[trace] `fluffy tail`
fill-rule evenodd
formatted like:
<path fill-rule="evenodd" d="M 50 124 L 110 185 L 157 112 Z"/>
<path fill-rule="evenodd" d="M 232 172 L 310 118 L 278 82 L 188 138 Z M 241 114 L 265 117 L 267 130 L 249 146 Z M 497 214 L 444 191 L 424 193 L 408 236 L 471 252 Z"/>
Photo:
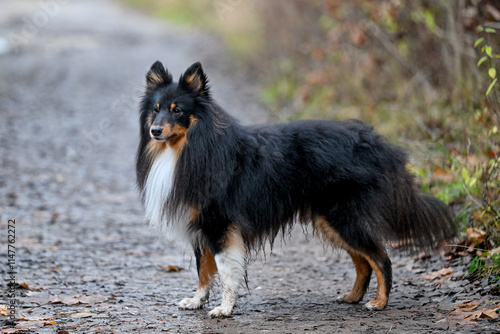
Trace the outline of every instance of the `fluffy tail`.
<path fill-rule="evenodd" d="M 418 249 L 429 252 L 441 247 L 456 236 L 457 232 L 457 226 L 447 206 L 440 200 L 432 196 L 424 194 L 417 190 L 413 178 L 405 168 L 399 171 L 393 190 L 393 218 L 388 220 L 392 232 L 393 240 L 397 240 L 399 245 L 407 249 Z"/>

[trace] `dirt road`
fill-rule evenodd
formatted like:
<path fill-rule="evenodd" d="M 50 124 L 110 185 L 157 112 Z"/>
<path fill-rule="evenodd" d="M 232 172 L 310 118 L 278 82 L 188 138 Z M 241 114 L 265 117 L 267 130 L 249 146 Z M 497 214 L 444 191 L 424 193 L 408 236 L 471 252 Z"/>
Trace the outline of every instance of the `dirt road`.
<path fill-rule="evenodd" d="M 3 0 L 0 6 L 0 191 L 1 263 L 7 263 L 8 220 L 15 219 L 16 312 L 18 320 L 15 327 L 8 327 L 6 308 L 0 308 L 0 324 L 5 333 L 279 333 L 314 331 L 318 333 L 432 333 L 448 330 L 455 332 L 493 332 L 498 324 L 483 318 L 471 322 L 454 310 L 457 305 L 472 304 L 483 298 L 482 305 L 491 305 L 491 297 L 481 295 L 481 287 L 447 276 L 432 281 L 423 277 L 448 265 L 438 257 L 422 262 L 394 255 L 394 289 L 388 308 L 380 312 L 368 312 L 359 305 L 342 305 L 334 302 L 337 295 L 349 290 L 354 278 L 354 269 L 344 254 L 325 249 L 310 233 L 305 237 L 302 229 L 295 230 L 286 245 L 277 245 L 270 256 L 256 258 L 249 268 L 249 289 L 242 288 L 236 314 L 230 319 L 214 320 L 207 318 L 206 310 L 181 311 L 175 306 L 181 298 L 191 296 L 197 286 L 196 269 L 190 252 L 185 252 L 147 228 L 135 186 L 134 158 L 138 137 L 137 107 L 146 71 L 155 60 L 162 60 L 176 77 L 193 62 L 201 60 L 211 80 L 215 98 L 245 123 L 265 123 L 269 118 L 255 100 L 257 90 L 231 62 L 216 39 L 202 32 L 169 26 L 123 8 L 115 1 L 52 0 L 34 1 Z M 11 275 L 3 264 L 0 270 L 4 292 Z M 208 308 L 218 305 L 220 295 L 217 287 Z M 0 304 L 8 304 L 8 293 L 1 292 Z M 461 277 L 463 267 L 455 267 L 452 276 Z M 367 298 L 375 296 L 373 286 Z"/>

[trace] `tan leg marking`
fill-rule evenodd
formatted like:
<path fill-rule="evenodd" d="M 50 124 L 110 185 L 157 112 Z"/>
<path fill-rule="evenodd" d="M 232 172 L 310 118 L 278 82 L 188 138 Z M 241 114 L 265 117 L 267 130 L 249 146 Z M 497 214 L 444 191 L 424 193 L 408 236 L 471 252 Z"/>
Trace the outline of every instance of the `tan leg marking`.
<path fill-rule="evenodd" d="M 338 300 L 343 302 L 350 303 L 356 303 L 360 301 L 363 297 L 366 291 L 367 280 L 369 280 L 372 272 L 370 265 L 366 260 L 360 253 L 351 251 L 347 251 L 351 257 L 355 267 L 357 273 L 355 282 L 351 292 L 341 296 Z"/>
<path fill-rule="evenodd" d="M 337 300 L 341 302 L 354 303 L 359 301 L 363 297 L 364 291 L 364 283 L 370 273 L 368 268 L 371 267 L 375 272 L 377 279 L 377 293 L 376 298 L 365 305 L 366 308 L 374 310 L 382 310 L 387 304 L 388 300 L 386 292 L 386 282 L 382 271 L 378 265 L 373 261 L 369 255 L 362 253 L 348 245 L 340 235 L 328 222 L 324 217 L 318 217 L 313 223 L 316 230 L 320 232 L 324 240 L 331 242 L 333 246 L 341 248 L 347 251 L 351 256 L 357 272 L 356 279 L 353 288 L 350 293 L 342 295 Z"/>
<path fill-rule="evenodd" d="M 198 288 L 193 298 L 186 298 L 181 301 L 178 305 L 180 309 L 198 309 L 202 308 L 207 301 L 209 296 L 211 285 L 214 277 L 217 271 L 217 268 L 213 254 L 209 251 L 205 249 L 202 253 L 200 260 L 200 266 L 198 274 L 199 278 L 199 283 Z"/>
<path fill-rule="evenodd" d="M 326 219 L 322 217 L 319 217 L 314 220 L 313 224 L 315 229 L 320 232 L 321 237 L 324 241 L 329 242 L 335 247 L 340 248 L 347 250 L 352 249 L 344 240 L 336 230 L 332 227 L 330 225 Z"/>
<path fill-rule="evenodd" d="M 364 255 L 366 259 L 374 271 L 376 275 L 377 279 L 377 291 L 376 298 L 364 305 L 365 307 L 371 310 L 382 310 L 387 305 L 388 301 L 385 278 L 382 272 L 377 264 L 370 258 L 366 255 Z"/>
<path fill-rule="evenodd" d="M 217 266 L 213 254 L 208 250 L 204 250 L 202 256 L 200 260 L 199 279 L 199 284 L 198 289 L 204 288 L 210 284 L 213 278 L 217 272 Z"/>

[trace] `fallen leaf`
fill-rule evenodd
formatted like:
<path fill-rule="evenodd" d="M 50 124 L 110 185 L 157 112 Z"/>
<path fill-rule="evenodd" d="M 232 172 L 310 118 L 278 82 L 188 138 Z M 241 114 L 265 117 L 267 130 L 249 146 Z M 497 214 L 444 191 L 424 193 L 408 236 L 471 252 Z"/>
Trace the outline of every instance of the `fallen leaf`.
<path fill-rule="evenodd" d="M 469 239 L 475 243 L 477 245 L 478 245 L 484 242 L 486 233 L 487 232 L 474 228 L 471 227 L 466 229 L 466 233 Z"/>
<path fill-rule="evenodd" d="M 45 321 L 21 321 L 16 324 L 16 328 L 21 329 L 34 329 L 43 327 L 45 323 Z"/>
<path fill-rule="evenodd" d="M 424 275 L 424 278 L 428 280 L 432 280 L 443 277 L 449 275 L 453 272 L 453 268 L 449 267 L 447 268 L 443 268 L 440 270 L 427 275 Z"/>
<path fill-rule="evenodd" d="M 88 312 L 80 312 L 69 315 L 72 318 L 90 318 L 95 316 L 95 314 Z"/>
<path fill-rule="evenodd" d="M 169 266 L 162 267 L 162 270 L 165 270 L 169 272 L 178 272 L 184 269 L 178 266 L 173 266 L 169 265 Z"/>
<path fill-rule="evenodd" d="M 100 295 L 88 296 L 76 295 L 78 296 L 70 297 L 72 298 L 61 299 L 57 297 L 49 302 L 51 304 L 77 305 L 82 304 L 90 304 L 99 303 L 105 301 L 109 299 L 109 297 Z"/>
<path fill-rule="evenodd" d="M 471 215 L 474 222 L 479 223 L 483 222 L 486 218 L 483 210 L 477 210 L 473 212 L 472 213 Z M 476 241 L 472 239 L 471 239 L 474 243 Z"/>
<path fill-rule="evenodd" d="M 38 296 L 42 294 L 44 292 L 29 291 L 24 294 L 27 296 Z"/>
<path fill-rule="evenodd" d="M 496 158 L 500 153 L 500 151 L 496 152 L 493 150 L 488 150 L 486 153 L 487 156 L 491 158 Z"/>
<path fill-rule="evenodd" d="M 442 168 L 438 167 L 434 170 L 434 171 L 431 177 L 431 180 L 434 181 L 441 181 L 447 183 L 452 182 L 456 178 L 455 174 L 448 171 Z"/>
<path fill-rule="evenodd" d="M 493 309 L 485 311 L 484 314 L 491 319 L 497 319 L 499 317 L 498 310 L 500 309 L 496 308 L 498 309 Z"/>
<path fill-rule="evenodd" d="M 84 304 L 91 304 L 100 303 L 105 301 L 109 299 L 109 297 L 108 296 L 98 295 L 93 295 L 91 296 L 77 296 L 81 303 Z"/>
<path fill-rule="evenodd" d="M 479 319 L 495 319 L 499 318 L 498 312 L 500 309 L 500 304 L 497 305 L 491 308 L 484 308 L 484 307 L 480 310 L 473 311 L 469 310 L 474 307 L 481 305 L 481 301 L 475 300 L 470 300 L 468 301 L 464 301 L 462 305 L 456 306 L 456 309 L 450 314 L 452 319 L 456 319 L 458 325 L 466 325 L 472 321 L 476 321 Z"/>
<path fill-rule="evenodd" d="M 494 319 L 498 318 L 498 314 L 493 310 L 483 310 L 479 311 L 476 311 L 464 318 L 471 321 L 476 321 L 481 318 L 484 319 Z"/>
<path fill-rule="evenodd" d="M 488 250 L 488 255 L 491 256 L 491 255 L 500 254 L 500 247 L 498 247 L 493 249 L 489 251 Z"/>
<path fill-rule="evenodd" d="M 0 315 L 4 316 L 8 316 L 10 315 L 10 311 L 8 310 L 7 305 L 0 305 Z"/>
<path fill-rule="evenodd" d="M 478 306 L 479 305 L 471 304 L 467 304 L 463 305 L 455 306 L 458 308 L 462 308 L 464 309 L 469 308 L 473 308 Z"/>
<path fill-rule="evenodd" d="M 39 314 L 27 315 L 19 314 L 18 318 L 19 320 L 34 321 L 40 321 L 45 320 L 43 321 L 51 320 L 55 318 L 55 316 L 51 315 L 45 315 Z"/>
<path fill-rule="evenodd" d="M 48 322 L 44 322 L 44 324 L 42 325 L 47 326 L 51 326 L 56 324 L 56 321 L 52 321 Z"/>
<path fill-rule="evenodd" d="M 56 298 L 53 300 L 49 301 L 49 304 L 57 304 L 72 305 L 76 305 L 80 304 L 80 301 L 76 299 L 72 298 L 63 300 Z"/>

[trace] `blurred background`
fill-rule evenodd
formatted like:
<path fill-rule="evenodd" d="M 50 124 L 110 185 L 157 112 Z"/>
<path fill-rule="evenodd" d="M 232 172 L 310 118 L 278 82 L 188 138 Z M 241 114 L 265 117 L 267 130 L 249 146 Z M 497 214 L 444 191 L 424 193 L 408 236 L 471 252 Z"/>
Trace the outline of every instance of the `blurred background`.
<path fill-rule="evenodd" d="M 500 162 L 500 93 L 497 70 L 500 63 L 500 0 L 402 0 L 352 1 L 332 0 L 314 1 L 172 0 L 122 0 L 127 4 L 147 13 L 178 25 L 194 27 L 212 32 L 221 39 L 235 62 L 246 72 L 249 79 L 263 84 L 260 99 L 277 122 L 305 118 L 326 118 L 335 119 L 358 118 L 375 126 L 378 131 L 411 151 L 411 168 L 424 186 L 425 190 L 430 191 L 452 206 L 459 216 L 463 228 L 472 227 L 487 235 L 480 246 L 490 250 L 500 242 Z"/>

